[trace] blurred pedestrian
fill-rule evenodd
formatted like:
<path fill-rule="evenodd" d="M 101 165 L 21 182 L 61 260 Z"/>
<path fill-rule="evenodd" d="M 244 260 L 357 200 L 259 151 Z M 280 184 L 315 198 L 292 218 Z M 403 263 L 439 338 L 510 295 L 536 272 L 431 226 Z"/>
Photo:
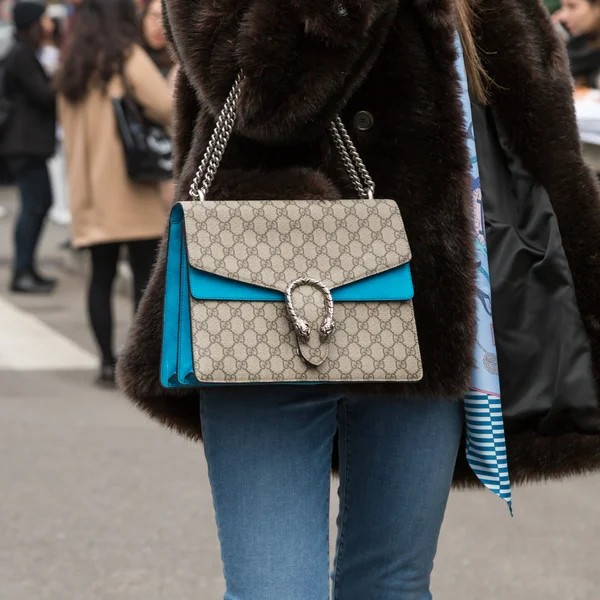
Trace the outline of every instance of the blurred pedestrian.
<path fill-rule="evenodd" d="M 159 69 L 165 78 L 169 77 L 174 66 L 174 62 L 170 53 L 164 30 L 162 8 L 160 0 L 151 0 L 144 5 L 141 14 L 141 18 L 143 41 L 144 48 L 150 57 Z"/>
<path fill-rule="evenodd" d="M 61 28 L 59 20 L 50 15 L 55 11 L 50 11 L 50 6 L 46 12 L 47 17 L 43 22 L 43 34 L 38 53 L 38 58 L 49 77 L 53 77 L 58 69 L 60 58 Z"/>
<path fill-rule="evenodd" d="M 600 0 L 562 0 L 561 8 L 555 15 L 555 19 L 562 23 L 571 36 L 567 43 L 567 47 L 571 70 L 576 85 L 583 87 L 599 89 L 600 85 Z"/>
<path fill-rule="evenodd" d="M 151 0 L 143 5 L 140 16 L 141 21 L 143 44 L 145 50 L 166 79 L 172 94 L 174 91 L 174 77 L 176 69 L 171 53 L 168 47 L 168 43 L 165 35 L 161 0 Z M 161 182 L 160 185 L 161 195 L 166 202 L 170 203 L 173 201 L 175 188 L 172 180 Z"/>
<path fill-rule="evenodd" d="M 56 139 L 56 117 L 55 94 L 48 76 L 38 59 L 38 54 L 46 31 L 51 28 L 51 21 L 45 14 L 45 5 L 26 0 L 14 4 L 13 17 L 16 32 L 14 43 L 4 63 L 5 89 L 13 111 L 2 133 L 0 144 L 0 154 L 6 158 L 20 192 L 21 206 L 15 229 L 15 257 L 11 287 L 13 292 L 36 293 L 48 293 L 54 290 L 56 280 L 43 277 L 36 268 L 35 254 L 47 214 L 52 204 L 52 191 L 46 161 L 54 154 Z"/>
<path fill-rule="evenodd" d="M 57 146 L 55 154 L 48 163 L 53 195 L 53 205 L 49 215 L 50 220 L 59 225 L 67 225 L 70 221 L 70 214 L 68 208 L 66 173 L 66 164 L 62 139 L 62 131 L 59 124 L 57 128 Z M 64 28 L 67 15 L 66 7 L 62 5 L 49 5 L 46 12 L 51 19 L 52 27 L 47 28 L 41 48 L 38 54 L 39 59 L 47 73 L 50 77 L 54 77 L 59 67 L 64 34 Z"/>
<path fill-rule="evenodd" d="M 114 385 L 115 352 L 113 347 L 111 297 L 121 248 L 125 243 L 133 275 L 134 301 L 136 309 L 149 277 L 159 240 L 164 230 L 167 207 L 161 197 L 158 184 L 139 184 L 131 180 L 127 174 L 124 150 L 118 136 L 112 99 L 129 93 L 146 116 L 164 127 L 168 127 L 171 116 L 171 96 L 165 79 L 141 46 L 136 10 L 132 0 L 84 0 L 78 10 L 57 79 L 60 120 L 64 133 L 72 223 L 73 247 L 90 249 L 92 265 L 88 302 L 90 322 L 100 351 L 101 365 L 97 383 L 104 385 Z"/>

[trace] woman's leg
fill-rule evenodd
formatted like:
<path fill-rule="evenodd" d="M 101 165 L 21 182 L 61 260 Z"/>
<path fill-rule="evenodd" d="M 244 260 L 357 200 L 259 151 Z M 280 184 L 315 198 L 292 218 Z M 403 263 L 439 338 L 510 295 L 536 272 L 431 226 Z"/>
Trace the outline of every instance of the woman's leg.
<path fill-rule="evenodd" d="M 201 392 L 202 427 L 218 528 L 227 589 L 225 600 L 329 600 L 329 504 L 331 453 L 336 428 L 337 398 L 301 386 L 249 386 L 225 389 L 206 389 Z"/>
<path fill-rule="evenodd" d="M 35 254 L 47 214 L 52 204 L 52 191 L 48 171 L 44 161 L 33 162 L 20 170 L 16 175 L 16 181 L 20 194 L 21 206 L 15 229 L 15 275 L 26 273 L 35 273 Z"/>
<path fill-rule="evenodd" d="M 409 398 L 396 401 L 349 397 L 340 404 L 339 422 L 340 432 L 340 507 L 338 541 L 333 600 L 431 600 L 430 577 L 451 483 L 463 426 L 463 403 Z"/>
<path fill-rule="evenodd" d="M 112 291 L 116 273 L 120 246 L 119 242 L 95 245 L 90 247 L 92 267 L 91 281 L 89 287 L 88 302 L 89 316 L 92 329 L 101 354 L 102 367 L 114 367 L 115 361 L 113 346 L 112 308 L 111 303 Z"/>
<path fill-rule="evenodd" d="M 151 239 L 149 240 L 138 240 L 127 243 L 128 257 L 133 275 L 133 284 L 134 305 L 136 312 L 144 291 L 148 283 L 156 257 L 160 239 Z"/>

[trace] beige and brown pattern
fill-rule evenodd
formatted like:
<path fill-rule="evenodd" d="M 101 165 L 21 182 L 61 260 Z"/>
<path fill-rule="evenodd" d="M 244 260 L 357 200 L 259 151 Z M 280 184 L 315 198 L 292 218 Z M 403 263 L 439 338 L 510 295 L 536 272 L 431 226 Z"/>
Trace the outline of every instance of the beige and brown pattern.
<path fill-rule="evenodd" d="M 291 328 L 284 303 L 196 301 L 192 300 L 192 330 L 194 365 L 196 377 L 201 382 L 221 383 L 319 381 L 418 381 L 423 376 L 412 302 L 379 303 L 335 303 L 334 312 L 336 327 L 331 337 L 328 359 L 319 367 L 310 366 L 299 355 L 295 334 Z"/>
<path fill-rule="evenodd" d="M 291 292 L 293 304 L 299 316 L 307 321 L 311 329 L 311 336 L 305 343 L 295 334 L 285 302 L 229 301 L 208 301 L 191 298 L 192 341 L 195 375 L 200 382 L 222 383 L 320 381 L 416 381 L 422 379 L 422 367 L 412 302 L 334 302 L 335 329 L 329 337 L 321 338 L 319 330 L 326 312 L 322 289 L 302 284 Z M 183 202 L 186 240 L 190 265 L 197 269 L 283 292 L 292 281 L 305 277 L 320 281 L 329 289 L 356 281 L 407 263 L 410 259 L 410 250 L 397 203 L 390 200 L 337 200 L 333 201 L 271 201 Z"/>
<path fill-rule="evenodd" d="M 269 201 L 183 202 L 187 245 L 190 263 L 193 267 L 245 282 L 284 291 L 289 283 L 299 277 L 309 277 L 320 280 L 330 289 L 386 270 L 408 262 L 411 256 L 403 222 L 397 205 L 393 200 L 361 199 L 328 201 Z"/>

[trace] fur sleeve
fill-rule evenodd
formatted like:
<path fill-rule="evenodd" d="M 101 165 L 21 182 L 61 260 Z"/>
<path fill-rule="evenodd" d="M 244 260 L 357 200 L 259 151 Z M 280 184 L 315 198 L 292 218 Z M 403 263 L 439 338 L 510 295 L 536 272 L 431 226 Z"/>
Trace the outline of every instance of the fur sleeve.
<path fill-rule="evenodd" d="M 272 142 L 310 137 L 338 112 L 362 80 L 378 54 L 394 17 L 398 0 L 243 0 L 166 0 L 167 29 L 190 81 L 213 115 L 219 112 L 238 72 L 242 70 L 245 76 L 239 107 L 238 130 L 247 137 Z"/>
<path fill-rule="evenodd" d="M 179 68 L 176 73 L 174 95 L 173 122 L 173 145 L 174 175 L 177 180 L 180 177 L 183 165 L 190 150 L 196 121 L 200 110 L 200 106 L 194 91 L 183 69 Z"/>
<path fill-rule="evenodd" d="M 482 6 L 479 22 L 479 42 L 488 72 L 494 80 L 491 103 L 498 122 L 509 138 L 507 142 L 520 157 L 528 171 L 547 189 L 557 218 L 564 247 L 575 285 L 582 318 L 592 345 L 595 373 L 600 374 L 600 286 L 594 284 L 600 272 L 600 194 L 596 177 L 583 161 L 574 109 L 572 84 L 564 46 L 552 25 L 547 12 L 538 0 L 480 0 Z"/>
<path fill-rule="evenodd" d="M 480 7 L 478 40 L 485 66 L 492 78 L 492 106 L 511 124 L 507 129 L 522 137 L 519 143 L 526 142 L 528 147 L 519 149 L 523 159 L 544 185 L 549 186 L 556 175 L 555 167 L 542 161 L 541 157 L 558 156 L 579 166 L 582 162 L 578 131 L 574 114 L 573 89 L 564 43 L 558 36 L 547 11 L 539 0 L 479 0 Z M 519 106 L 515 111 L 515 98 L 519 98 Z"/>

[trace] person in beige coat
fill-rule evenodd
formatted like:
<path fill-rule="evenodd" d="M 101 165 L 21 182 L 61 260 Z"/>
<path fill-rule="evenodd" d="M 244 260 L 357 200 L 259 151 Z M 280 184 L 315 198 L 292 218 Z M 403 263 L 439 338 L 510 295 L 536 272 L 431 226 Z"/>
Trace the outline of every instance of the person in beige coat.
<path fill-rule="evenodd" d="M 148 118 L 165 128 L 169 126 L 171 115 L 171 94 L 166 80 L 141 46 L 137 44 L 139 32 L 136 11 L 132 0 L 84 0 L 77 13 L 72 33 L 57 80 L 59 96 L 59 119 L 63 129 L 67 163 L 69 196 L 72 215 L 72 241 L 75 248 L 89 248 L 93 262 L 88 301 L 90 321 L 101 355 L 101 366 L 98 384 L 114 385 L 115 355 L 112 338 L 111 294 L 121 248 L 125 243 L 134 278 L 134 300 L 136 309 L 150 274 L 159 240 L 163 233 L 169 204 L 161 194 L 159 184 L 144 185 L 131 181 L 127 174 L 124 152 L 118 133 L 111 99 L 124 96 L 125 87 Z"/>

